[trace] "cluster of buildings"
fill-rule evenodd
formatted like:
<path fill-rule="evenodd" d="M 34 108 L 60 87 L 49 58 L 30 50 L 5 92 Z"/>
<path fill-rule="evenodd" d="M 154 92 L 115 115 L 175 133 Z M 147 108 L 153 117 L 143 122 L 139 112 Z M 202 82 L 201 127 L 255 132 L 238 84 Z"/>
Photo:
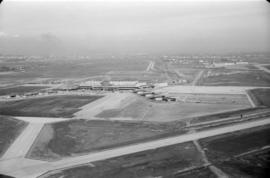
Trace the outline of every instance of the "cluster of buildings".
<path fill-rule="evenodd" d="M 87 81 L 80 84 L 79 83 L 78 89 L 95 90 L 113 91 L 128 90 L 134 90 L 144 88 L 149 88 L 153 87 L 153 86 L 146 83 L 147 82 L 131 81 Z"/>
<path fill-rule="evenodd" d="M 38 92 L 28 92 L 23 94 L 19 94 L 15 93 L 9 95 L 3 96 L 1 97 L 4 98 L 8 98 L 6 99 L 13 98 L 25 98 L 37 96 L 44 96 L 52 94 L 56 94 L 58 92 L 56 91 L 42 90 Z"/>
<path fill-rule="evenodd" d="M 229 66 L 236 65 L 245 65 L 250 64 L 248 62 L 241 61 L 237 62 L 215 62 L 208 67 L 212 67 L 216 68 Z"/>
<path fill-rule="evenodd" d="M 172 102 L 176 101 L 176 98 L 175 97 L 171 97 L 163 95 L 161 95 L 151 91 L 141 90 L 134 90 L 133 92 L 141 96 L 143 96 L 151 100 L 155 101 L 159 101 Z"/>

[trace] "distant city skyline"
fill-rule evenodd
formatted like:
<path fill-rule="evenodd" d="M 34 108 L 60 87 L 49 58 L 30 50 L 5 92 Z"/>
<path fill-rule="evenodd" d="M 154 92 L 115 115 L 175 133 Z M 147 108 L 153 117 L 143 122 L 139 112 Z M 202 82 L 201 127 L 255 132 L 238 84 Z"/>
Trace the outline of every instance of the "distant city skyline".
<path fill-rule="evenodd" d="M 211 1 L 207 2 L 193 1 L 189 2 L 185 1 L 179 2 L 141 2 L 137 1 L 129 2 L 70 2 L 66 3 L 62 2 L 16 2 L 12 1 L 8 2 L 4 1 L 0 7 L 0 53 L 7 54 L 21 54 L 36 55 L 59 54 L 63 55 L 68 54 L 76 54 L 89 55 L 99 53 L 188 53 L 222 53 L 245 52 L 265 52 L 270 51 L 270 4 L 265 1 L 227 1 L 217 2 Z"/>

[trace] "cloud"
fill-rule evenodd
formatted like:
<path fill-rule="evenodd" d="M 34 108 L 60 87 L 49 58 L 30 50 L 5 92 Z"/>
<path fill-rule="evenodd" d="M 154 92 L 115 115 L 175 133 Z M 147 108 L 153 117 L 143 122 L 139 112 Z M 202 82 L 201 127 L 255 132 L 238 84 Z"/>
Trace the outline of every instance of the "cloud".
<path fill-rule="evenodd" d="M 45 33 L 41 34 L 41 39 L 45 41 L 51 42 L 55 42 L 59 41 L 58 37 L 52 33 L 50 32 Z"/>
<path fill-rule="evenodd" d="M 0 31 L 0 38 L 19 38 L 20 36 L 21 35 L 15 34 L 10 34 Z"/>
<path fill-rule="evenodd" d="M 0 32 L 0 39 L 2 37 L 6 37 L 8 35 L 4 32 Z"/>

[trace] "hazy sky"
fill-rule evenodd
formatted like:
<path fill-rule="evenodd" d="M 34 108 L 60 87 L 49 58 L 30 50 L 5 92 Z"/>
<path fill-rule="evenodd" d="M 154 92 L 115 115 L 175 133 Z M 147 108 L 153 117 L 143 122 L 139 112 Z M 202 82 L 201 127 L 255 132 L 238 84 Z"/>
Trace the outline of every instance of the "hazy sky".
<path fill-rule="evenodd" d="M 244 1 L 199 2 L 195 1 L 187 2 L 143 2 L 85 2 L 9 2 L 5 1 L 0 7 L 0 53 L 45 54 L 68 54 L 119 53 L 212 53 L 270 51 L 270 4 L 265 1 L 253 2 L 255 1 Z"/>

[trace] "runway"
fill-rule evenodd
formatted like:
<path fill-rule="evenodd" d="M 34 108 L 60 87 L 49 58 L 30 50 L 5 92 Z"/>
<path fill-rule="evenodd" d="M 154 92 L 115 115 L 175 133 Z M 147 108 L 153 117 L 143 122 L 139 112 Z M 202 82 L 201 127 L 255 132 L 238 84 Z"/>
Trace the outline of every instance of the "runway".
<path fill-rule="evenodd" d="M 86 155 L 68 158 L 53 162 L 48 162 L 36 161 L 36 164 L 33 164 L 33 160 L 23 159 L 20 158 L 6 161 L 0 161 L 0 172 L 17 177 L 24 178 L 31 178 L 43 174 L 48 171 L 52 171 L 57 169 L 61 169 L 87 163 L 111 158 L 152 149 L 154 149 L 167 146 L 186 142 L 214 136 L 242 130 L 251 128 L 270 124 L 270 119 L 269 118 L 257 121 L 247 122 L 230 126 L 203 131 L 165 138 L 137 144 L 107 150 L 93 153 L 90 153 Z M 25 164 L 21 164 L 22 161 Z M 15 166 L 18 169 L 14 169 Z"/>

